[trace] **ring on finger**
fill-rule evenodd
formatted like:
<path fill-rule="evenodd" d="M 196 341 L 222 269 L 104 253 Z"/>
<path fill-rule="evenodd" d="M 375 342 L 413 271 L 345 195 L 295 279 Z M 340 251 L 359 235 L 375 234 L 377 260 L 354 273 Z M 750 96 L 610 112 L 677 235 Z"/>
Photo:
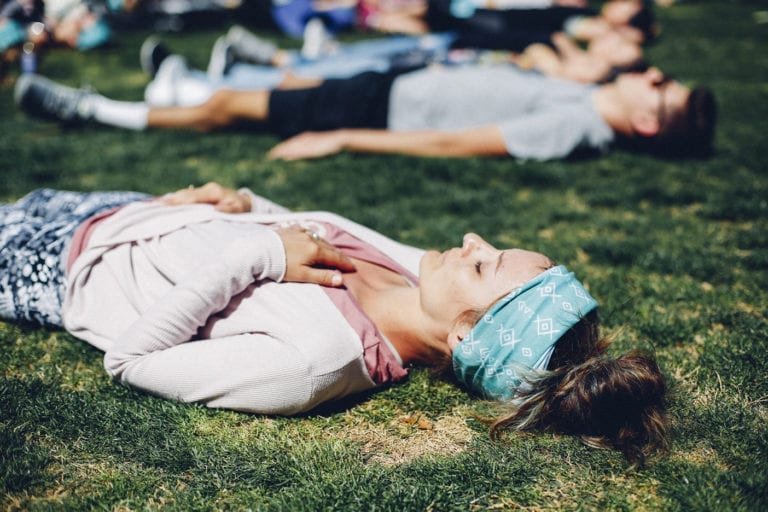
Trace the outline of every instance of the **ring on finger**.
<path fill-rule="evenodd" d="M 320 240 L 320 237 L 318 233 L 314 231 L 309 229 L 305 229 L 305 232 L 309 235 L 312 240 L 316 242 Z"/>

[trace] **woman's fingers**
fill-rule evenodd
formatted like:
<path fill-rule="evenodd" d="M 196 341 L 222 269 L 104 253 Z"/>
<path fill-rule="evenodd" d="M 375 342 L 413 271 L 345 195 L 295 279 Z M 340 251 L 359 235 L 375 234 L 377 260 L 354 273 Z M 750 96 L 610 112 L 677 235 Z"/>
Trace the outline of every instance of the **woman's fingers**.
<path fill-rule="evenodd" d="M 168 203 L 176 205 L 200 203 L 216 204 L 222 198 L 223 192 L 223 187 L 216 183 L 209 183 L 200 187 L 195 187 L 191 186 L 187 188 L 179 190 L 164 197 Z"/>
<path fill-rule="evenodd" d="M 305 268 L 305 278 L 301 282 L 318 284 L 318 285 L 330 287 L 340 287 L 343 283 L 343 276 L 341 272 L 334 270 L 324 269 Z"/>
<path fill-rule="evenodd" d="M 355 271 L 355 266 L 351 259 L 345 255 L 338 249 L 332 246 L 323 240 L 319 240 L 317 243 L 320 249 L 317 255 L 314 265 L 318 265 L 338 269 L 342 271 Z"/>
<path fill-rule="evenodd" d="M 286 257 L 286 270 L 284 278 L 285 281 L 314 283 L 326 286 L 341 286 L 343 282 L 342 272 L 350 272 L 355 270 L 354 262 L 339 250 L 320 238 L 313 232 L 296 228 L 286 228 L 278 230 L 284 246 Z"/>
<path fill-rule="evenodd" d="M 163 199 L 169 204 L 174 205 L 180 205 L 201 203 L 214 205 L 217 210 L 230 213 L 241 213 L 250 211 L 251 207 L 250 199 L 245 195 L 214 182 L 210 182 L 200 187 L 191 187 L 182 189 L 167 195 Z"/>

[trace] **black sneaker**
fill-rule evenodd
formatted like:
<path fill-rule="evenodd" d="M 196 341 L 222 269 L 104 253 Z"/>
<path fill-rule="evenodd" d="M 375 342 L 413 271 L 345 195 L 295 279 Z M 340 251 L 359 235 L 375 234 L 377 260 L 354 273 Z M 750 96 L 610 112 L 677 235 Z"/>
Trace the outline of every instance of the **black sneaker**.
<path fill-rule="evenodd" d="M 66 124 L 83 124 L 91 120 L 93 116 L 89 100 L 93 93 L 87 89 L 78 89 L 58 84 L 42 76 L 33 74 L 22 74 L 16 82 L 14 98 L 17 105 L 28 114 L 33 116 L 60 121 Z"/>
<path fill-rule="evenodd" d="M 171 53 L 165 45 L 156 37 L 150 35 L 143 43 L 140 49 L 140 63 L 143 71 L 152 78 L 154 78 L 161 64 Z"/>

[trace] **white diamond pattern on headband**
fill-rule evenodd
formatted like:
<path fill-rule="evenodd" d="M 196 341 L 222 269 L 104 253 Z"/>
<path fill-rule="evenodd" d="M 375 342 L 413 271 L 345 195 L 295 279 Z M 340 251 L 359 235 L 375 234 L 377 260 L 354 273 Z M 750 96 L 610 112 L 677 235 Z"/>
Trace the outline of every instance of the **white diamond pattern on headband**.
<path fill-rule="evenodd" d="M 563 296 L 556 293 L 556 285 L 553 283 L 547 285 L 540 288 L 540 294 L 542 298 L 548 297 L 552 299 L 553 304 L 557 302 L 557 299 Z"/>
<path fill-rule="evenodd" d="M 561 331 L 555 328 L 555 321 L 551 318 L 545 318 L 537 317 L 535 322 L 537 327 L 537 336 L 549 336 L 549 339 L 552 340 L 554 335 Z"/>
<path fill-rule="evenodd" d="M 499 344 L 502 346 L 511 346 L 511 348 L 514 348 L 516 344 L 523 340 L 516 337 L 514 328 L 505 329 L 503 325 L 499 327 L 498 331 L 499 333 Z"/>

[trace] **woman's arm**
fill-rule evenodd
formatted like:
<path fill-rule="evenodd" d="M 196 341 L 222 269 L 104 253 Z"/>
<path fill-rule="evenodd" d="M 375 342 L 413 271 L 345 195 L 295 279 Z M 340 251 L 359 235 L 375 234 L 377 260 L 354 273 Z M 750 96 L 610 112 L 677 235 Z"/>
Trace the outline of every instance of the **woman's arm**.
<path fill-rule="evenodd" d="M 436 130 L 399 132 L 386 130 L 350 129 L 322 132 L 306 132 L 284 141 L 273 148 L 269 153 L 269 157 L 289 160 L 324 157 L 345 150 L 359 152 L 382 153 L 395 153 L 419 156 L 449 157 L 494 156 L 508 155 L 500 130 L 495 125 L 458 131 L 444 131 Z"/>
<path fill-rule="evenodd" d="M 584 52 L 571 38 L 564 33 L 560 32 L 557 32 L 552 35 L 551 40 L 560 55 L 566 58 L 571 58 L 575 56 L 582 55 Z"/>
<path fill-rule="evenodd" d="M 541 43 L 535 43 L 528 46 L 516 59 L 516 64 L 521 68 L 527 70 L 536 70 L 548 76 L 559 76 L 562 65 L 560 58 L 556 52 L 550 47 Z"/>
<path fill-rule="evenodd" d="M 277 232 L 265 229 L 262 235 L 237 240 L 222 252 L 221 260 L 200 267 L 149 308 L 116 340 L 105 355 L 104 364 L 108 373 L 118 381 L 161 396 L 188 401 L 201 401 L 214 406 L 235 407 L 239 384 L 253 374 L 259 358 L 250 342 L 253 335 L 244 335 L 215 340 L 204 340 L 188 343 L 211 316 L 222 310 L 254 281 L 281 280 L 341 285 L 339 269 L 353 269 L 352 263 L 333 248 L 315 240 L 306 232 L 293 228 Z M 290 361 L 280 362 L 279 357 L 275 364 L 292 365 Z M 241 351 L 250 347 L 250 353 Z"/>

